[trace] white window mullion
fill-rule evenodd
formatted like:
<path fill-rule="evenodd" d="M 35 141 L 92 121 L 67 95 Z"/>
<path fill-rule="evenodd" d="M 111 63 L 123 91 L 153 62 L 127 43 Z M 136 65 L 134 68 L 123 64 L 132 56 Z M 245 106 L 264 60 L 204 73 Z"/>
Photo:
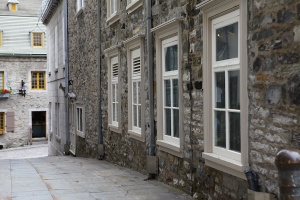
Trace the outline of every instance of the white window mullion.
<path fill-rule="evenodd" d="M 229 105 L 229 84 L 228 75 L 228 71 L 226 68 L 225 73 L 225 112 L 226 128 L 226 149 L 229 150 L 229 134 L 230 136 L 229 132 L 230 128 L 229 130 L 229 111 L 228 113 Z"/>

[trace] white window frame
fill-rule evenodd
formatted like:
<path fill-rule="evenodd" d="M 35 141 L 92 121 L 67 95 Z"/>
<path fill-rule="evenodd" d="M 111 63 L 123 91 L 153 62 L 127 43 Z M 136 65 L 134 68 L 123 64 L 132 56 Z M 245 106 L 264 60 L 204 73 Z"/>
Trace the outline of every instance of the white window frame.
<path fill-rule="evenodd" d="M 145 135 L 144 130 L 142 127 L 145 127 L 144 110 L 145 112 L 145 102 L 144 81 L 145 80 L 144 73 L 144 42 L 145 36 L 142 34 L 138 35 L 136 35 L 132 37 L 125 41 L 124 42 L 127 48 L 127 55 L 128 83 L 128 132 L 131 138 L 135 139 L 142 142 L 145 142 Z M 133 110 L 132 106 L 133 98 L 133 84 L 132 86 L 133 81 L 140 81 L 140 94 L 141 100 L 139 103 L 141 107 L 141 117 L 140 115 L 141 124 L 141 128 L 137 127 L 134 127 L 133 122 Z M 138 75 L 133 75 L 133 66 L 132 64 L 134 57 L 140 57 L 140 74 Z"/>
<path fill-rule="evenodd" d="M 108 25 L 110 25 L 114 23 L 120 19 L 119 13 L 120 7 L 119 9 L 120 4 L 119 0 L 107 0 L 107 21 Z M 111 8 L 112 2 L 115 2 L 115 8 L 114 12 L 111 12 Z"/>
<path fill-rule="evenodd" d="M 82 11 L 83 11 L 84 6 L 85 4 L 84 5 L 84 0 L 77 0 L 76 8 L 76 12 L 79 13 Z"/>
<path fill-rule="evenodd" d="M 117 94 L 118 108 L 118 114 L 117 112 L 118 118 L 118 122 L 113 122 L 112 117 L 113 117 L 112 112 L 112 85 L 113 81 L 117 81 L 119 85 L 120 81 L 120 56 L 119 49 L 122 45 L 116 45 L 104 50 L 105 55 L 107 60 L 107 66 L 108 86 L 108 103 L 109 101 L 108 105 L 108 126 L 109 130 L 110 130 L 117 133 L 121 133 L 121 127 L 120 129 L 121 119 L 121 93 L 120 86 L 118 86 Z M 118 76 L 117 80 L 112 80 L 112 58 L 117 58 L 118 68 Z"/>
<path fill-rule="evenodd" d="M 247 2 L 240 0 L 216 0 L 214 1 L 205 1 L 197 5 L 196 8 L 203 10 L 203 25 L 204 29 L 203 34 L 203 84 L 204 88 L 203 92 L 204 100 L 203 104 L 204 112 L 204 152 L 202 155 L 205 160 L 205 165 L 241 178 L 246 179 L 244 171 L 248 166 L 248 105 L 247 82 Z M 241 152 L 239 153 L 227 151 L 218 151 L 221 149 L 214 147 L 214 99 L 215 95 L 214 82 L 214 73 L 217 71 L 225 71 L 224 70 L 240 69 L 240 104 L 241 141 Z M 216 35 L 213 32 L 218 26 L 213 27 L 213 24 L 218 24 L 219 20 L 223 21 L 227 18 L 229 22 L 224 22 L 223 27 L 237 20 L 235 18 L 232 22 L 230 15 L 236 15 L 237 11 L 239 15 L 238 19 L 239 23 L 239 45 L 238 58 L 235 58 L 222 61 L 216 61 L 212 59 L 215 57 L 214 39 Z"/>
<path fill-rule="evenodd" d="M 164 81 L 166 80 L 170 80 L 171 88 L 170 87 L 171 97 L 171 106 L 167 108 L 171 109 L 171 136 L 166 135 L 166 124 L 164 123 L 163 130 L 164 135 L 163 136 L 163 140 L 174 145 L 179 147 L 180 146 L 180 142 L 179 138 L 173 136 L 174 134 L 173 127 L 174 123 L 173 118 L 173 110 L 179 110 L 179 107 L 172 107 L 173 101 L 173 87 L 172 80 L 177 79 L 179 82 L 179 78 L 178 69 L 176 70 L 171 71 L 167 72 L 165 70 L 165 58 L 164 53 L 165 48 L 176 45 L 178 49 L 178 37 L 177 35 L 170 38 L 166 39 L 162 41 L 162 47 L 161 51 L 162 55 L 162 87 L 161 87 L 163 91 L 163 101 L 164 103 L 165 101 L 165 88 Z M 164 122 L 165 122 L 166 117 L 165 112 L 166 107 L 163 102 L 163 123 Z M 178 67 L 180 66 L 179 63 L 178 58 L 177 63 L 178 61 Z M 179 89 L 179 84 L 178 87 Z"/>
<path fill-rule="evenodd" d="M 112 125 L 118 127 L 118 122 L 119 118 L 118 114 L 120 111 L 118 108 L 119 103 L 118 96 L 119 80 L 118 82 L 119 74 L 119 67 L 118 56 L 116 56 L 111 58 L 110 57 L 111 63 L 110 61 L 111 65 L 110 67 L 111 69 L 110 77 L 111 75 L 111 102 L 111 108 L 110 113 L 111 111 L 112 115 L 111 121 Z M 117 76 L 114 76 L 114 71 L 117 70 Z M 115 111 L 114 109 L 115 107 Z M 115 68 L 117 69 L 114 69 Z"/>
<path fill-rule="evenodd" d="M 183 111 L 183 104 L 182 93 L 183 95 L 182 86 L 181 68 L 182 58 L 182 31 L 181 24 L 182 18 L 175 18 L 151 29 L 151 31 L 155 33 L 156 49 L 156 78 L 157 88 L 163 88 L 163 80 L 165 76 L 174 77 L 178 78 L 178 90 L 179 97 L 178 101 L 179 109 L 179 138 L 171 138 L 165 136 L 164 127 L 164 93 L 163 89 L 156 90 L 157 94 L 157 143 L 159 147 L 159 150 L 172 154 L 178 157 L 183 157 L 183 117 L 182 119 Z M 163 48 L 164 42 L 168 42 L 168 40 L 177 40 L 178 50 L 178 72 L 170 72 L 164 73 L 163 68 Z"/>
<path fill-rule="evenodd" d="M 75 116 L 76 120 L 76 134 L 81 137 L 85 138 L 85 110 L 84 106 L 80 104 L 76 104 Z M 80 128 L 80 124 L 79 122 L 81 119 L 81 126 Z"/>
<path fill-rule="evenodd" d="M 127 4 L 126 9 L 128 14 L 132 13 L 133 12 L 141 6 L 143 5 L 143 1 L 141 0 L 127 0 Z"/>
<path fill-rule="evenodd" d="M 54 50 L 55 66 L 55 70 L 57 73 L 58 69 L 58 64 L 59 66 L 58 62 L 59 64 L 58 57 L 58 30 L 57 26 L 55 26 L 54 39 Z"/>
<path fill-rule="evenodd" d="M 52 108 L 52 104 L 53 103 L 49 102 L 49 127 L 50 129 L 49 130 L 52 134 L 53 128 L 53 120 L 52 122 L 53 118 L 52 113 L 53 113 Z"/>

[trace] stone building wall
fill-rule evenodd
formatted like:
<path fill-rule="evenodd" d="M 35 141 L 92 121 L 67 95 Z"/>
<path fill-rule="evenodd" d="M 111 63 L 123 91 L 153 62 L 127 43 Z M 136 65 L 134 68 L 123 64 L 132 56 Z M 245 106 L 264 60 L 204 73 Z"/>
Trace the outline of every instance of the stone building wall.
<path fill-rule="evenodd" d="M 259 174 L 262 189 L 274 193 L 278 193 L 277 180 L 277 170 L 274 163 L 276 154 L 279 150 L 289 147 L 294 147 L 299 149 L 300 145 L 299 140 L 299 86 L 300 82 L 299 75 L 300 65 L 299 61 L 300 29 L 300 2 L 295 0 L 283 1 L 278 0 L 270 1 L 255 1 L 249 1 L 249 12 L 248 59 L 249 63 L 248 68 L 249 78 L 248 76 L 249 99 L 249 145 L 250 165 Z"/>
<path fill-rule="evenodd" d="M 76 151 L 77 156 L 93 157 L 97 157 L 98 142 L 98 96 L 97 92 L 98 88 L 97 52 L 96 46 L 97 44 L 97 0 L 86 1 L 82 12 L 78 13 L 76 11 L 76 1 L 68 1 L 68 5 L 69 47 L 69 80 L 73 80 L 73 85 L 69 85 L 69 91 L 76 93 L 76 100 L 72 100 L 70 106 L 70 117 L 75 116 L 71 112 L 72 106 L 80 105 L 84 106 L 85 112 L 85 138 L 77 135 L 76 146 L 77 146 Z M 70 130 L 75 130 L 76 124 L 72 120 L 70 126 Z"/>
<path fill-rule="evenodd" d="M 9 112 L 14 112 L 14 132 L 7 132 L 0 136 L 0 142 L 5 144 L 6 147 L 15 147 L 20 146 L 27 145 L 29 141 L 29 131 L 32 123 L 31 116 L 31 111 L 46 111 L 48 114 L 47 91 L 33 91 L 30 89 L 31 83 L 31 71 L 46 71 L 46 56 L 38 57 L 4 57 L 0 56 L 0 71 L 4 71 L 5 75 L 5 88 L 14 90 L 13 91 L 9 98 L 0 100 L 0 111 Z M 21 83 L 22 79 L 25 82 L 26 96 L 24 97 L 18 93 L 21 88 Z M 48 126 L 48 120 L 45 121 L 47 122 L 46 126 Z"/>
<path fill-rule="evenodd" d="M 261 192 L 278 193 L 277 172 L 274 163 L 275 155 L 280 149 L 291 146 L 299 147 L 299 101 L 297 89 L 300 80 L 299 69 L 299 55 L 297 51 L 300 39 L 299 11 L 300 4 L 292 0 L 276 0 L 270 1 L 248 0 L 248 67 L 248 71 L 249 125 L 248 130 L 249 140 L 249 165 L 259 175 Z M 183 99 L 183 155 L 181 159 L 156 147 L 155 151 L 159 161 L 159 172 L 157 179 L 166 183 L 184 190 L 199 199 L 247 199 L 247 181 L 206 166 L 202 153 L 204 149 L 204 130 L 202 74 L 203 68 L 203 20 L 202 11 L 194 9 L 200 1 L 188 0 L 168 0 L 164 1 L 153 1 L 152 15 L 152 28 L 176 17 L 182 17 L 182 70 L 180 75 L 182 79 Z M 145 93 L 145 142 L 141 142 L 130 137 L 128 130 L 128 111 L 127 50 L 124 41 L 139 33 L 145 33 L 146 13 L 145 0 L 141 7 L 131 13 L 126 13 L 126 1 L 120 1 L 120 19 L 111 25 L 106 21 L 107 9 L 106 1 L 101 1 L 101 77 L 102 125 L 104 137 L 105 159 L 111 162 L 134 169 L 146 174 L 146 157 L 149 147 L 149 85 L 147 66 L 147 47 L 145 38 L 145 85 L 143 89 Z M 96 35 L 96 1 L 90 1 L 86 6 L 83 12 L 76 17 L 75 3 L 70 3 L 69 13 L 70 59 L 70 79 L 74 79 L 74 86 L 70 88 L 78 97 L 78 101 L 86 102 L 86 138 L 77 137 L 77 144 L 78 156 L 97 157 L 97 100 Z M 121 43 L 119 50 L 120 60 L 119 85 L 121 92 L 121 133 L 116 133 L 108 128 L 108 74 L 107 57 L 105 57 L 104 50 Z M 156 91 L 154 100 L 155 125 L 157 122 Z M 154 64 L 154 73 L 158 69 Z"/>

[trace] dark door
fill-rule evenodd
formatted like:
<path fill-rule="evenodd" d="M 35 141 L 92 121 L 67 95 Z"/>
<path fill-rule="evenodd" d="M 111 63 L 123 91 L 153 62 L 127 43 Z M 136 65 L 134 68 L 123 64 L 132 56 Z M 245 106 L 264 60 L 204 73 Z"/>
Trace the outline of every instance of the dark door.
<path fill-rule="evenodd" d="M 42 138 L 46 137 L 46 111 L 33 111 L 32 114 L 32 138 Z"/>

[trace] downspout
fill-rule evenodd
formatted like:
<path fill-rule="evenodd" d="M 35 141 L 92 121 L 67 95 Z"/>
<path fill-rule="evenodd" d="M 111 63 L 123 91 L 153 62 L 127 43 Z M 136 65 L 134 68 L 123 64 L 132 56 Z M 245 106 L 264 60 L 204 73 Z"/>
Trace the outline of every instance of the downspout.
<path fill-rule="evenodd" d="M 104 157 L 104 148 L 103 141 L 102 122 L 102 118 L 101 99 L 102 98 L 101 91 L 101 0 L 97 0 L 97 48 L 97 58 L 98 78 L 98 159 L 102 160 Z"/>
<path fill-rule="evenodd" d="M 147 39 L 147 48 L 148 56 L 147 54 L 148 61 L 147 65 L 148 67 L 148 71 L 149 91 L 149 114 L 150 122 L 149 120 L 150 137 L 149 152 L 149 156 L 155 156 L 155 144 L 154 125 L 154 100 L 153 83 L 154 85 L 153 76 L 153 50 L 152 35 L 151 31 L 152 23 L 152 0 L 147 0 L 147 6 L 146 4 L 147 14 L 147 20 L 146 27 L 147 31 L 146 35 Z"/>
<path fill-rule="evenodd" d="M 69 92 L 69 86 L 68 81 L 69 83 L 69 68 L 68 57 L 69 59 L 68 50 L 69 50 L 68 43 L 68 0 L 64 0 L 64 31 L 65 53 L 65 88 L 66 94 Z M 69 152 L 70 144 L 70 140 L 69 121 L 69 100 L 68 96 L 69 95 L 65 95 L 65 99 L 66 119 L 65 123 L 66 139 L 66 143 L 64 147 L 65 154 L 68 154 Z"/>

